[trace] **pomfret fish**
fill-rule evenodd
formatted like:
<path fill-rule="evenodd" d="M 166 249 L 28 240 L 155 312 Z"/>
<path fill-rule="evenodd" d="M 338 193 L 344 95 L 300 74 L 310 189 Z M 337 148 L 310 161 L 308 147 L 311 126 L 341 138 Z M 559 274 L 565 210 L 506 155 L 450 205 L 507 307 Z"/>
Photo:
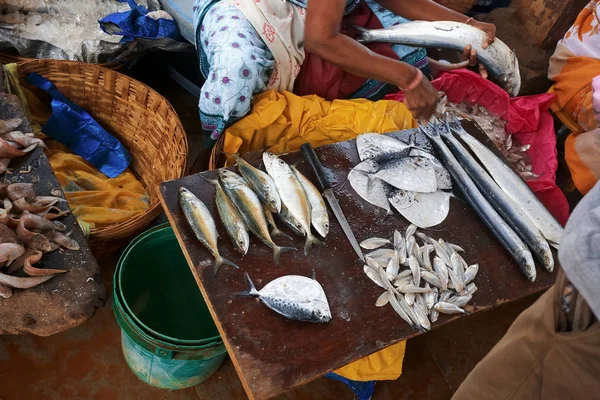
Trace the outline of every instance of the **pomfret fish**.
<path fill-rule="evenodd" d="M 179 188 L 179 202 L 185 217 L 196 237 L 211 253 L 215 259 L 214 270 L 215 276 L 218 271 L 220 266 L 223 264 L 238 268 L 236 264 L 225 259 L 219 253 L 217 244 L 218 236 L 215 223 L 210 212 L 203 202 L 197 198 L 194 194 L 185 187 Z"/>
<path fill-rule="evenodd" d="M 563 231 L 562 227 L 539 200 L 523 180 L 509 167 L 491 151 L 464 130 L 456 118 L 449 122 L 450 129 L 459 135 L 461 139 L 465 142 L 481 162 L 497 184 L 501 187 L 528 216 L 541 232 L 544 236 L 553 246 L 558 247 Z"/>
<path fill-rule="evenodd" d="M 241 216 L 235 207 L 231 202 L 223 190 L 218 180 L 213 179 L 208 181 L 215 186 L 215 201 L 219 215 L 233 244 L 235 249 L 243 255 L 247 254 L 250 241 L 248 229 Z"/>
<path fill-rule="evenodd" d="M 237 296 L 257 296 L 267 307 L 289 319 L 318 323 L 324 323 L 330 321 L 332 318 L 326 295 L 321 285 L 315 280 L 307 277 L 295 275 L 289 275 L 277 278 L 267 284 L 260 290 L 256 289 L 248 273 L 245 273 L 250 289 L 244 292 L 236 293 Z"/>
<path fill-rule="evenodd" d="M 284 161 L 272 153 L 266 152 L 263 155 L 263 160 L 266 169 L 269 174 L 274 180 L 281 198 L 282 202 L 287 208 L 289 213 L 297 219 L 301 223 L 306 235 L 304 251 L 307 255 L 309 246 L 322 243 L 312 234 L 310 227 L 311 225 L 311 206 L 306 193 L 300 181 L 290 166 Z"/>
<path fill-rule="evenodd" d="M 356 141 L 357 150 L 361 161 L 370 160 L 378 161 L 383 161 L 406 156 L 411 151 L 411 146 L 401 141 L 395 139 L 387 135 L 374 133 L 367 133 L 357 136 Z"/>
<path fill-rule="evenodd" d="M 324 200 L 319 191 L 310 180 L 309 180 L 299 171 L 293 166 L 292 168 L 304 189 L 311 207 L 311 224 L 320 235 L 324 238 L 326 237 L 329 231 L 329 223 L 328 212 Z"/>
<path fill-rule="evenodd" d="M 225 169 L 218 169 L 219 179 L 226 194 L 232 202 L 240 214 L 248 229 L 263 241 L 263 242 L 273 250 L 273 257 L 278 266 L 281 252 L 295 250 L 295 248 L 289 247 L 281 247 L 277 245 L 272 241 L 264 214 L 262 204 L 259 198 L 251 188 L 237 174 Z"/>
<path fill-rule="evenodd" d="M 425 229 L 439 224 L 444 221 L 449 213 L 450 205 L 450 194 L 442 190 L 438 190 L 432 193 L 427 193 L 411 192 L 399 189 L 396 189 L 390 192 L 389 203 L 403 216 L 409 221 L 421 228 Z"/>
<path fill-rule="evenodd" d="M 372 177 L 373 173 L 377 172 L 378 164 L 372 160 L 366 160 L 354 167 L 348 174 L 348 179 L 352 187 L 359 196 L 371 204 L 384 209 L 387 214 L 391 214 L 390 204 L 388 200 L 388 194 L 391 189 L 388 184 L 379 179 Z"/>
<path fill-rule="evenodd" d="M 240 173 L 270 211 L 278 214 L 281 210 L 281 201 L 274 181 L 268 174 L 250 164 L 236 154 L 230 154 L 235 158 L 238 169 Z"/>
<path fill-rule="evenodd" d="M 422 157 L 405 157 L 403 158 L 393 159 L 385 163 L 380 164 L 378 170 L 373 176 L 380 179 L 394 187 L 400 189 L 424 193 L 431 193 L 437 191 L 437 179 L 433 165 L 429 159 Z"/>
<path fill-rule="evenodd" d="M 408 156 L 414 157 L 418 156 L 428 158 L 431 162 L 436 175 L 438 189 L 447 190 L 452 189 L 452 180 L 451 176 L 448 171 L 438 159 L 431 153 L 418 148 L 413 148 Z"/>
<path fill-rule="evenodd" d="M 521 81 L 517 57 L 511 49 L 498 38 L 484 50 L 482 45 L 486 37 L 485 32 L 472 26 L 462 23 L 447 21 L 413 21 L 384 29 L 368 30 L 364 28 L 356 28 L 361 32 L 357 39 L 360 43 L 370 43 L 374 42 L 387 43 L 395 43 L 418 47 L 441 48 L 446 48 L 462 52 L 466 45 L 470 45 L 477 53 L 477 60 L 495 77 L 511 96 L 518 95 L 521 85 Z"/>

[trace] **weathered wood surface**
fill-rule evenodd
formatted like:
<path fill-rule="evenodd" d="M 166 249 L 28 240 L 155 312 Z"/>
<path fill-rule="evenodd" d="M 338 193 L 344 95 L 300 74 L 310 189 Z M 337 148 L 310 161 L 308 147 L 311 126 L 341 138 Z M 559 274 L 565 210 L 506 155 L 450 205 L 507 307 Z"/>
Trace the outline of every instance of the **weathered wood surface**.
<path fill-rule="evenodd" d="M 107 297 L 106 290 L 100 281 L 98 264 L 90 251 L 85 238 L 74 216 L 70 213 L 58 220 L 67 226 L 66 232 L 72 232 L 70 236 L 82 246 L 79 251 L 60 250 L 44 255 L 39 267 L 62 269 L 66 269 L 70 272 L 61 274 L 38 286 L 27 290 L 16 290 L 10 299 L 0 299 L 0 334 L 19 334 L 30 333 L 41 336 L 48 336 L 81 324 L 92 316 L 97 308 L 103 304 Z M 26 155 L 12 160 L 9 166 L 10 171 L 0 176 L 0 181 L 13 183 L 20 182 L 33 182 L 37 195 L 50 195 L 53 189 L 62 190 L 42 149 L 38 148 Z M 1 93 L 0 98 L 0 119 L 17 117 L 25 119 L 20 104 L 15 96 Z M 32 132 L 29 123 L 25 120 L 19 129 L 24 132 Z M 65 202 L 58 205 L 62 210 L 68 207 Z M 30 166 L 32 170 L 25 174 L 18 171 L 27 171 Z"/>
<path fill-rule="evenodd" d="M 388 306 L 377 308 L 374 302 L 383 291 L 364 275 L 362 265 L 331 212 L 331 229 L 325 247 L 311 249 L 307 257 L 301 250 L 282 254 L 280 267 L 274 266 L 271 250 L 253 236 L 248 255 L 242 257 L 234 251 L 221 222 L 216 220 L 220 237 L 219 248 L 223 256 L 239 264 L 240 271 L 226 266 L 214 277 L 210 254 L 196 239 L 187 224 L 178 203 L 178 190 L 182 185 L 195 193 L 210 209 L 214 217 L 218 219 L 214 198 L 214 188 L 197 174 L 161 184 L 161 201 L 248 395 L 255 399 L 266 399 L 318 378 L 326 373 L 402 340 L 418 335 Z M 450 215 L 443 223 L 425 232 L 431 236 L 459 244 L 465 248 L 465 259 L 470 263 L 478 262 L 481 267 L 476 283 L 479 288 L 471 303 L 470 311 L 480 312 L 543 290 L 552 284 L 554 276 L 539 269 L 536 283 L 529 283 L 520 273 L 514 262 L 472 210 L 466 204 L 452 198 Z M 247 289 L 244 272 L 248 272 L 259 289 L 272 280 L 285 274 L 311 275 L 314 270 L 327 295 L 334 319 L 326 324 L 313 324 L 288 320 L 268 309 L 255 299 L 234 297 L 232 293 Z M 354 140 L 316 148 L 330 180 L 336 186 L 336 194 L 354 232 L 359 241 L 375 236 L 390 237 L 395 229 L 404 230 L 409 223 L 398 214 L 384 219 L 385 212 L 370 205 L 357 195 L 346 181 L 347 172 L 359 161 Z M 282 156 L 289 163 L 299 162 L 298 169 L 314 180 L 299 152 Z M 293 242 L 277 239 L 277 243 L 302 249 L 304 240 L 296 237 Z M 461 317 L 441 316 L 434 328 Z M 261 160 L 255 155 L 247 158 L 257 166 Z M 201 174 L 206 178 L 216 177 L 213 171 Z"/>

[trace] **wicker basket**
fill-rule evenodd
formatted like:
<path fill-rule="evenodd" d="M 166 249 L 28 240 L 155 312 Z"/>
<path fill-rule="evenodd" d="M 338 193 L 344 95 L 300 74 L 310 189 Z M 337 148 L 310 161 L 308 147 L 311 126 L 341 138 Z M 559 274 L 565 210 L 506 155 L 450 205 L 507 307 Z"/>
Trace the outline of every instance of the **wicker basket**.
<path fill-rule="evenodd" d="M 185 131 L 175 111 L 166 99 L 147 86 L 125 75 L 95 65 L 71 61 L 45 60 L 34 60 L 19 64 L 19 77 L 22 84 L 28 73 L 36 72 L 53 82 L 60 91 L 72 101 L 85 109 L 105 128 L 117 137 L 126 147 L 132 155 L 131 169 L 145 186 L 150 198 L 150 208 L 145 212 L 127 221 L 91 231 L 90 244 L 93 250 L 106 250 L 105 244 L 115 241 L 119 242 L 141 232 L 160 214 L 161 210 L 158 193 L 160 183 L 182 177 L 185 171 L 188 147 Z"/>
<path fill-rule="evenodd" d="M 438 3 L 444 6 L 453 10 L 464 14 L 468 12 L 475 4 L 478 0 L 434 0 Z"/>
<path fill-rule="evenodd" d="M 4 53 L 0 52 L 0 64 L 17 63 L 21 63 L 29 61 L 34 61 L 38 59 L 33 58 L 29 58 L 14 54 Z M 94 65 L 105 68 L 113 69 L 119 71 L 123 71 L 127 65 L 122 62 L 111 62 L 113 63 L 108 63 L 94 64 Z M 63 61 L 61 60 L 54 60 L 57 61 Z"/>
<path fill-rule="evenodd" d="M 213 146 L 209 160 L 208 170 L 214 170 L 220 168 L 222 165 L 219 164 L 219 162 L 223 156 L 224 140 L 225 134 L 223 133 Z"/>

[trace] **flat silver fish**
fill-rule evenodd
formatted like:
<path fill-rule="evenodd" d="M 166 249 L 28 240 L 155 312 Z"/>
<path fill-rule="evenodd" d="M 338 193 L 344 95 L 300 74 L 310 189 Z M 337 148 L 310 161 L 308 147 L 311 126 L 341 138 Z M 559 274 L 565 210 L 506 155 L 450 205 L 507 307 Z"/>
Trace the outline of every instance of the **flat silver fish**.
<path fill-rule="evenodd" d="M 321 194 L 311 181 L 304 176 L 294 165 L 292 168 L 304 189 L 311 207 L 311 224 L 320 235 L 324 238 L 328 235 L 329 229 L 329 220 L 327 208 Z"/>
<path fill-rule="evenodd" d="M 440 161 L 432 154 L 426 151 L 417 148 L 413 148 L 408 156 L 414 157 L 419 156 L 427 158 L 432 162 L 432 165 L 436 175 L 438 189 L 447 190 L 452 189 L 452 179 L 450 174 Z"/>
<path fill-rule="evenodd" d="M 377 165 L 375 161 L 371 160 L 366 160 L 353 168 L 348 175 L 348 180 L 353 188 L 359 196 L 369 203 L 385 210 L 388 215 L 392 213 L 388 199 L 388 194 L 391 189 L 389 185 L 379 179 L 375 178 L 370 175 L 377 171 Z"/>
<path fill-rule="evenodd" d="M 410 191 L 425 193 L 431 193 L 437 191 L 437 179 L 432 163 L 429 159 L 422 157 L 404 157 L 406 158 L 393 159 L 385 163 L 379 165 L 379 169 L 373 176 L 386 182 L 395 188 Z"/>
<path fill-rule="evenodd" d="M 429 228 L 439 224 L 444 221 L 449 213 L 450 205 L 450 194 L 444 191 L 440 190 L 430 193 L 409 192 L 403 190 L 398 189 L 390 191 L 389 203 L 403 216 L 412 223 L 423 229 Z"/>
<path fill-rule="evenodd" d="M 403 142 L 393 138 L 387 135 L 374 133 L 367 133 L 357 136 L 356 141 L 357 150 L 361 161 L 369 160 L 382 161 L 400 157 L 405 157 L 411 149 L 411 146 Z"/>
<path fill-rule="evenodd" d="M 380 238 L 376 237 L 372 237 L 361 242 L 360 245 L 363 249 L 371 250 L 372 249 L 377 249 L 386 245 L 391 244 L 390 240 L 388 239 Z"/>
<path fill-rule="evenodd" d="M 218 271 L 220 266 L 223 264 L 238 268 L 236 264 L 225 259 L 219 253 L 217 244 L 218 236 L 215 223 L 210 212 L 204 203 L 200 200 L 190 191 L 184 187 L 179 188 L 179 202 L 185 217 L 190 227 L 199 241 L 208 249 L 215 259 L 214 270 L 215 276 Z"/>
<path fill-rule="evenodd" d="M 406 303 L 403 297 L 401 296 L 396 297 L 395 293 L 390 291 L 388 294 L 388 298 L 390 303 L 397 314 L 411 326 L 413 326 L 415 323 L 413 319 L 407 312 L 407 309 L 411 309 Z M 416 320 L 414 312 L 410 311 Z"/>
<path fill-rule="evenodd" d="M 439 48 L 446 48 L 462 52 L 466 45 L 470 45 L 477 53 L 477 59 L 500 83 L 512 97 L 518 95 L 521 85 L 521 81 L 517 57 L 511 49 L 498 38 L 484 50 L 482 45 L 486 37 L 485 32 L 472 26 L 462 23 L 447 21 L 413 21 L 383 29 L 368 30 L 364 28 L 356 28 L 361 32 L 356 39 L 362 43 L 380 42 L 385 43 L 397 43 L 416 47 Z"/>
<path fill-rule="evenodd" d="M 330 321 L 332 317 L 326 295 L 321 285 L 314 279 L 302 276 L 294 275 L 283 276 L 275 279 L 264 286 L 260 291 L 256 289 L 248 273 L 245 273 L 250 289 L 244 292 L 236 293 L 237 296 L 256 296 L 269 308 L 289 319 L 318 323 L 324 323 Z"/>
<path fill-rule="evenodd" d="M 465 285 L 467 285 L 472 282 L 475 278 L 479 270 L 479 264 L 473 264 L 475 265 L 468 266 L 468 267 L 465 271 L 464 277 L 464 281 Z"/>
<path fill-rule="evenodd" d="M 368 265 L 364 265 L 363 270 L 369 279 L 382 288 L 386 289 L 386 287 L 381 279 L 380 275 L 379 277 L 379 272 Z"/>

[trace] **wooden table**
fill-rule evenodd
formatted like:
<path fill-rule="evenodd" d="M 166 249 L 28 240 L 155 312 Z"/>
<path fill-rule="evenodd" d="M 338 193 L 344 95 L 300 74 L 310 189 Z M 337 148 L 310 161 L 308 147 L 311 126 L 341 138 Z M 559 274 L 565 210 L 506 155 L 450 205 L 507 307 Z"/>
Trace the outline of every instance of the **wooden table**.
<path fill-rule="evenodd" d="M 217 277 L 213 275 L 209 254 L 196 239 L 187 224 L 178 204 L 178 188 L 184 185 L 198 196 L 218 219 L 214 198 L 214 188 L 196 174 L 161 184 L 161 201 L 239 375 L 248 396 L 253 399 L 266 399 L 307 383 L 337 368 L 398 342 L 418 335 L 388 306 L 377 308 L 374 302 L 383 291 L 364 275 L 362 265 L 330 211 L 331 228 L 324 247 L 311 249 L 307 257 L 300 251 L 283 253 L 279 268 L 273 264 L 271 250 L 254 237 L 248 253 L 243 259 L 233 249 L 221 222 L 216 222 L 220 237 L 219 248 L 222 254 L 240 265 L 240 271 L 223 266 Z M 480 312 L 543 290 L 552 284 L 554 276 L 538 268 L 537 282 L 531 284 L 520 273 L 518 267 L 473 211 L 465 204 L 453 198 L 449 217 L 441 224 L 424 233 L 464 246 L 466 262 L 480 264 L 480 272 L 475 281 L 478 290 L 469 306 L 472 312 Z M 334 320 L 326 324 L 314 324 L 288 320 L 268 309 L 255 299 L 234 297 L 232 293 L 247 289 L 243 271 L 248 272 L 258 289 L 273 279 L 286 274 L 311 275 L 313 268 L 327 295 Z M 348 171 L 359 162 L 354 140 L 321 147 L 316 150 L 336 191 L 338 199 L 358 240 L 375 236 L 391 237 L 394 229 L 405 229 L 409 223 L 398 214 L 384 219 L 385 212 L 367 203 L 354 192 L 350 184 L 345 184 Z M 281 157 L 290 163 L 300 161 L 298 168 L 311 179 L 315 178 L 298 152 Z M 303 248 L 303 240 L 296 237 L 292 243 L 279 239 L 276 243 Z M 457 316 L 441 316 L 434 328 L 461 317 Z M 248 159 L 256 166 L 261 160 L 255 156 Z M 209 179 L 215 176 L 215 171 L 202 174 Z"/>
<path fill-rule="evenodd" d="M 58 275 L 46 282 L 33 288 L 25 290 L 15 289 L 13 296 L 8 299 L 0 299 L 0 334 L 19 334 L 30 333 L 41 336 L 48 336 L 79 325 L 92 317 L 96 309 L 104 303 L 107 297 L 106 290 L 100 281 L 98 265 L 89 248 L 86 240 L 74 216 L 70 213 L 58 220 L 67 226 L 66 232 L 71 232 L 71 237 L 79 243 L 81 248 L 77 251 L 60 250 L 44 255 L 41 266 L 48 268 L 66 269 L 70 272 Z M 12 160 L 9 166 L 10 171 L 0 176 L 0 181 L 9 183 L 24 182 L 34 183 L 35 192 L 39 195 L 51 195 L 52 189 L 62 190 L 42 149 L 38 148 L 26 155 Z M 20 104 L 15 96 L 0 93 L 0 119 L 17 117 L 25 119 Z M 18 129 L 24 132 L 32 131 L 26 119 Z M 63 210 L 69 208 L 65 202 L 57 204 Z M 27 171 L 30 166 L 30 172 L 23 173 L 19 171 Z"/>

